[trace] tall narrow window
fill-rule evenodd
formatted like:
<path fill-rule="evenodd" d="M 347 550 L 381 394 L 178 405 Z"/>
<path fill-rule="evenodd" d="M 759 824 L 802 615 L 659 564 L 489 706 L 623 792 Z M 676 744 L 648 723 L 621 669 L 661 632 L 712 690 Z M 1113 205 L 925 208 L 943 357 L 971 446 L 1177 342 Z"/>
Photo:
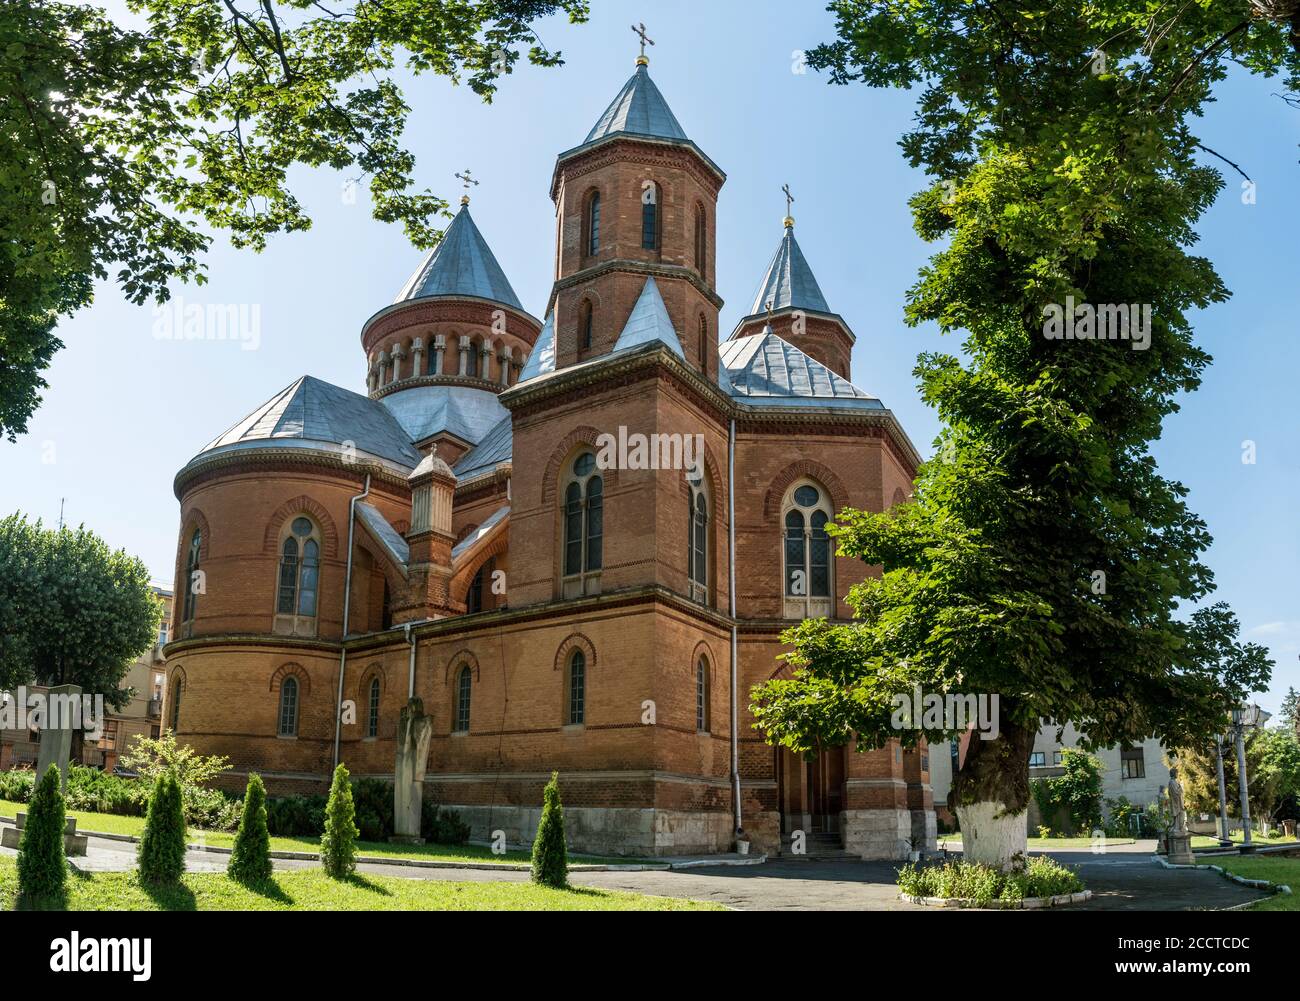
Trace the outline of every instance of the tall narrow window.
<path fill-rule="evenodd" d="M 600 247 L 600 223 L 601 203 L 599 191 L 591 195 L 588 208 L 587 252 L 590 257 L 598 254 Z"/>
<path fill-rule="evenodd" d="M 592 304 L 584 299 L 580 309 L 580 344 L 582 351 L 591 350 L 593 343 L 593 329 L 594 325 Z"/>
<path fill-rule="evenodd" d="M 183 686 L 182 680 L 178 677 L 173 681 L 170 709 L 170 726 L 173 733 L 179 732 L 180 709 Z"/>
<path fill-rule="evenodd" d="M 701 316 L 699 320 L 699 364 L 702 370 L 707 370 L 709 357 L 709 334 L 707 321 L 705 317 Z"/>
<path fill-rule="evenodd" d="M 479 344 L 475 341 L 471 340 L 466 350 L 466 375 L 474 377 L 478 377 L 479 373 Z"/>
<path fill-rule="evenodd" d="M 298 703 L 299 685 L 297 679 L 291 676 L 283 680 L 280 693 L 279 716 L 278 732 L 280 736 L 296 736 L 298 719 Z"/>
<path fill-rule="evenodd" d="M 643 249 L 657 250 L 659 246 L 659 218 L 658 214 L 659 186 L 650 181 L 642 190 L 642 243 Z"/>
<path fill-rule="evenodd" d="M 202 541 L 201 530 L 196 529 L 192 536 L 187 554 L 182 615 L 182 622 L 184 629 L 184 635 L 189 635 L 195 618 L 199 575 L 199 569 Z"/>
<path fill-rule="evenodd" d="M 599 593 L 599 573 L 603 565 L 603 481 L 597 470 L 594 453 L 584 452 L 574 460 L 564 493 L 563 593 L 565 597 Z"/>
<path fill-rule="evenodd" d="M 706 277 L 707 231 L 704 209 L 698 204 L 695 209 L 694 226 L 695 235 L 694 242 L 694 260 L 697 271 L 702 278 Z"/>
<path fill-rule="evenodd" d="M 826 530 L 832 514 L 826 492 L 810 482 L 802 482 L 795 485 L 787 495 L 783 508 L 783 537 L 785 617 L 811 617 L 832 615 L 834 606 L 834 566 L 831 540 Z"/>
<path fill-rule="evenodd" d="M 467 613 L 475 613 L 481 611 L 483 607 L 483 568 L 481 567 L 472 580 L 467 597 Z"/>
<path fill-rule="evenodd" d="M 281 634 L 300 635 L 315 635 L 319 588 L 320 538 L 314 522 L 305 516 L 298 516 L 290 522 L 280 544 L 280 559 L 277 580 L 276 614 L 274 631 Z"/>
<path fill-rule="evenodd" d="M 686 539 L 688 554 L 688 573 L 691 597 L 696 601 L 708 602 L 708 499 L 702 483 L 701 487 L 692 488 L 688 511 L 688 521 Z"/>
<path fill-rule="evenodd" d="M 467 664 L 461 668 L 457 680 L 457 690 L 454 731 L 458 733 L 468 733 L 470 728 L 470 717 L 472 686 L 471 668 Z"/>
<path fill-rule="evenodd" d="M 703 732 L 710 730 L 709 707 L 709 673 L 707 661 L 702 655 L 697 662 L 696 673 L 696 694 L 697 698 L 696 715 L 697 730 Z"/>
<path fill-rule="evenodd" d="M 585 720 L 585 656 L 581 650 L 575 650 L 570 660 L 569 668 L 568 721 L 570 725 L 583 724 Z"/>
<path fill-rule="evenodd" d="M 380 682 L 378 678 L 374 678 L 370 685 L 367 724 L 367 736 L 373 738 L 378 736 L 379 713 L 380 707 Z"/>

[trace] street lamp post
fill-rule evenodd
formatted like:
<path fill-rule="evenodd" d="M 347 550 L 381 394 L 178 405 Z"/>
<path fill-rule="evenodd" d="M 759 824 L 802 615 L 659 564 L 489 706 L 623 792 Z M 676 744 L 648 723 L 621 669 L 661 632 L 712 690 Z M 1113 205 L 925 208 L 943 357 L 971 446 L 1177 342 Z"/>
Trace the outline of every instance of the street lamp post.
<path fill-rule="evenodd" d="M 1260 710 L 1257 705 L 1252 706 L 1232 709 L 1232 717 L 1238 766 L 1240 799 L 1243 828 L 1243 842 L 1239 849 L 1241 853 L 1253 853 L 1256 848 L 1251 839 L 1251 824 L 1248 797 L 1248 783 L 1244 742 L 1246 730 L 1258 725 Z"/>
<path fill-rule="evenodd" d="M 1223 754 L 1223 748 L 1224 738 L 1222 734 L 1216 734 L 1216 766 L 1220 809 L 1219 814 L 1220 828 L 1219 839 L 1222 847 L 1231 847 L 1231 841 L 1229 835 L 1226 796 L 1226 787 Z"/>

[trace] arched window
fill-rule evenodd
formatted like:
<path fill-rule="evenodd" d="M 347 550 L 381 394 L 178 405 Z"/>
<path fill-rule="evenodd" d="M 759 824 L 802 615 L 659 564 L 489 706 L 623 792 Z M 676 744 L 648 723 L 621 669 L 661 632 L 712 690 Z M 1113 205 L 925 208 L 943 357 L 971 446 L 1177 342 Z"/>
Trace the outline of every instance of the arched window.
<path fill-rule="evenodd" d="M 686 535 L 689 588 L 691 599 L 704 603 L 708 602 L 709 502 L 704 484 L 702 479 L 700 485 L 691 488 L 688 509 L 688 522 Z"/>
<path fill-rule="evenodd" d="M 597 469 L 594 453 L 584 451 L 574 460 L 564 493 L 563 595 L 567 597 L 599 593 L 599 582 L 603 559 L 603 481 Z"/>
<path fill-rule="evenodd" d="M 466 376 L 479 377 L 479 368 L 480 342 L 471 339 L 466 350 Z"/>
<path fill-rule="evenodd" d="M 179 728 L 181 699 L 183 690 L 183 681 L 177 676 L 173 682 L 171 695 L 170 708 L 170 727 L 173 733 L 179 733 Z"/>
<path fill-rule="evenodd" d="M 367 724 L 367 736 L 373 738 L 378 736 L 378 732 L 380 701 L 380 692 L 381 688 L 379 679 L 375 677 L 371 682 L 369 689 L 369 698 Z"/>
<path fill-rule="evenodd" d="M 585 656 L 581 650 L 575 650 L 570 658 L 568 673 L 568 705 L 567 724 L 572 725 L 577 725 L 585 723 Z"/>
<path fill-rule="evenodd" d="M 472 677 L 470 665 L 463 665 L 457 677 L 456 688 L 455 719 L 452 732 L 461 733 L 468 733 L 470 728 L 470 717 L 472 686 Z"/>
<path fill-rule="evenodd" d="M 783 506 L 785 616 L 790 619 L 833 615 L 834 605 L 833 563 L 830 538 L 825 530 L 832 514 L 827 492 L 817 484 L 804 480 L 796 483 L 787 493 Z"/>
<path fill-rule="evenodd" d="M 193 533 L 187 553 L 182 614 L 182 631 L 185 636 L 190 636 L 196 612 L 197 597 L 200 579 L 200 560 L 202 541 L 202 530 L 196 529 Z"/>
<path fill-rule="evenodd" d="M 589 199 L 587 213 L 587 252 L 590 257 L 598 254 L 600 247 L 600 240 L 601 202 L 599 192 L 593 192 Z"/>
<path fill-rule="evenodd" d="M 315 636 L 319 589 L 320 534 L 314 522 L 305 516 L 299 516 L 292 519 L 281 538 L 274 632 L 281 634 Z"/>
<path fill-rule="evenodd" d="M 707 370 L 709 357 L 709 333 L 707 320 L 702 314 L 699 319 L 699 364 L 702 370 Z"/>
<path fill-rule="evenodd" d="M 289 676 L 282 681 L 280 693 L 278 732 L 280 736 L 297 736 L 299 701 L 299 683 L 295 677 Z"/>
<path fill-rule="evenodd" d="M 485 584 L 487 589 L 486 594 L 491 596 L 491 583 L 494 570 L 494 558 L 489 558 L 479 569 L 472 580 L 467 595 L 467 613 L 474 613 L 482 611 L 491 604 L 490 597 L 487 604 L 485 604 Z"/>
<path fill-rule="evenodd" d="M 594 324 L 593 315 L 594 311 L 590 300 L 584 300 L 580 308 L 579 324 L 580 334 L 580 349 L 584 351 L 591 350 L 593 343 L 593 330 Z"/>
<path fill-rule="evenodd" d="M 660 223 L 658 209 L 660 194 L 659 185 L 653 182 L 647 182 L 642 191 L 642 249 L 655 250 L 659 249 Z"/>
<path fill-rule="evenodd" d="M 702 656 L 697 660 L 696 671 L 696 721 L 697 731 L 706 732 L 710 730 L 710 715 L 709 666 L 706 657 Z"/>
<path fill-rule="evenodd" d="M 702 278 L 706 278 L 707 229 L 704 208 L 697 204 L 695 209 L 694 224 L 694 261 L 697 271 Z"/>

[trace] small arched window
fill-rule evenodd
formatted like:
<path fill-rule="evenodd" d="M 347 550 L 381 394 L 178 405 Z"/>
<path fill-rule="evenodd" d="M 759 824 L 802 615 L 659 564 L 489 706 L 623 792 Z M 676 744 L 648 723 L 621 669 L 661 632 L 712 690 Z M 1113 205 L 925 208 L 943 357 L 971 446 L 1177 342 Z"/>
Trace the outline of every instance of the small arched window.
<path fill-rule="evenodd" d="M 702 370 L 707 370 L 709 359 L 709 333 L 707 320 L 702 314 L 699 319 L 699 364 Z"/>
<path fill-rule="evenodd" d="M 648 180 L 642 188 L 642 249 L 653 250 L 659 249 L 660 224 L 659 211 L 660 190 L 659 185 Z"/>
<path fill-rule="evenodd" d="M 590 300 L 584 300 L 580 308 L 579 326 L 580 330 L 580 349 L 584 351 L 590 350 L 593 345 L 594 311 Z"/>
<path fill-rule="evenodd" d="M 588 202 L 587 219 L 587 252 L 590 257 L 599 253 L 600 246 L 601 201 L 599 192 L 593 192 Z"/>
<path fill-rule="evenodd" d="M 281 539 L 277 591 L 275 633 L 294 635 L 315 635 L 319 590 L 320 534 L 314 522 L 305 516 L 299 516 L 292 519 Z"/>
<path fill-rule="evenodd" d="M 696 723 L 697 731 L 708 732 L 710 728 L 710 715 L 709 666 L 706 657 L 702 656 L 697 660 L 696 671 Z"/>
<path fill-rule="evenodd" d="M 703 482 L 699 486 L 691 488 L 688 509 L 688 521 L 686 537 L 690 596 L 693 600 L 708 603 L 708 540 L 709 504 Z"/>
<path fill-rule="evenodd" d="M 573 462 L 564 492 L 563 595 L 567 597 L 599 593 L 599 580 L 603 562 L 603 481 L 598 472 L 594 453 L 582 452 Z"/>
<path fill-rule="evenodd" d="M 282 681 L 280 692 L 278 730 L 279 736 L 297 736 L 299 700 L 299 683 L 295 677 L 289 676 Z"/>
<path fill-rule="evenodd" d="M 466 376 L 479 377 L 479 356 L 481 348 L 478 341 L 471 340 L 466 350 Z"/>
<path fill-rule="evenodd" d="M 830 538 L 825 529 L 832 515 L 827 491 L 810 481 L 799 481 L 787 493 L 783 507 L 784 540 L 783 544 L 785 616 L 791 619 L 833 615 L 834 571 Z"/>
<path fill-rule="evenodd" d="M 171 694 L 170 707 L 170 727 L 173 733 L 179 733 L 179 728 L 181 699 L 183 691 L 183 683 L 180 677 L 176 677 L 173 682 Z"/>
<path fill-rule="evenodd" d="M 378 736 L 378 732 L 381 688 L 379 678 L 373 678 L 369 687 L 369 695 L 367 725 L 367 736 L 373 738 Z"/>
<path fill-rule="evenodd" d="M 568 668 L 568 708 L 567 721 L 569 725 L 579 725 L 585 723 L 585 656 L 581 650 L 575 650 L 570 659 Z"/>
<path fill-rule="evenodd" d="M 484 610 L 491 605 L 491 584 L 494 571 L 495 562 L 494 558 L 489 558 L 479 569 L 472 580 L 467 595 L 467 613 L 476 613 Z"/>
<path fill-rule="evenodd" d="M 694 261 L 697 271 L 702 278 L 706 278 L 707 242 L 707 225 L 703 207 L 697 204 L 694 219 Z"/>
<path fill-rule="evenodd" d="M 202 543 L 202 530 L 196 529 L 191 538 L 186 558 L 186 572 L 182 612 L 182 629 L 185 636 L 190 636 L 196 612 L 197 596 L 201 588 L 200 560 Z"/>
<path fill-rule="evenodd" d="M 456 688 L 455 715 L 453 732 L 460 733 L 468 733 L 470 728 L 470 718 L 472 687 L 472 677 L 470 665 L 463 665 L 457 677 Z"/>

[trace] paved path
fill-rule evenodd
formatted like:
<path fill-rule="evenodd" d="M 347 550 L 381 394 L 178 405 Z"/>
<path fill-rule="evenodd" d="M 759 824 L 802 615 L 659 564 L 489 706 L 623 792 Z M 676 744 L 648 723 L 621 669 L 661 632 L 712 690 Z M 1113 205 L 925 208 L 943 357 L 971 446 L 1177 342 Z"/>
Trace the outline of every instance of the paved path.
<path fill-rule="evenodd" d="M 712 866 L 673 871 L 605 872 L 572 873 L 571 880 L 576 885 L 712 901 L 743 910 L 929 910 L 899 899 L 894 885 L 896 862 L 801 859 L 775 859 L 762 865 L 734 867 Z M 1059 851 L 1050 853 L 1062 862 L 1080 866 L 1082 878 L 1094 892 L 1094 899 L 1069 910 L 1156 910 L 1219 909 L 1260 899 L 1264 894 L 1233 883 L 1208 870 L 1167 870 L 1151 862 L 1155 842 L 1112 847 L 1104 856 L 1085 851 Z M 419 879 L 525 882 L 528 872 L 360 864 L 359 872 Z M 124 871 L 134 867 L 136 845 L 92 837 L 87 857 L 76 862 L 81 869 Z M 225 870 L 228 855 L 188 851 L 187 868 L 192 872 Z M 276 870 L 315 868 L 318 862 L 275 859 Z M 936 913 L 960 913 L 946 908 Z"/>

